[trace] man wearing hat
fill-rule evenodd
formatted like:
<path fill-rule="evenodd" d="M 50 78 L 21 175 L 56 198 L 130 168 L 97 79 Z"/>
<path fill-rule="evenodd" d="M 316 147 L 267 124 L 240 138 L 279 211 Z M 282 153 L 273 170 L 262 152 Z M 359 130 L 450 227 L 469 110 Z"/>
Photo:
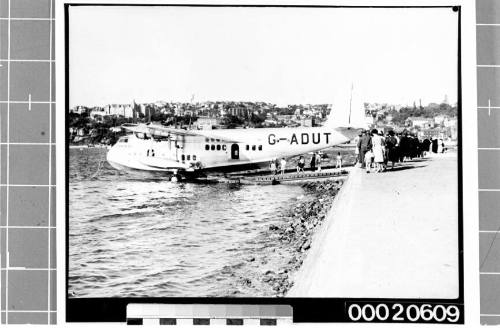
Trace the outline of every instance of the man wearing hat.
<path fill-rule="evenodd" d="M 363 169 L 365 164 L 364 161 L 365 155 L 367 151 L 369 151 L 372 147 L 371 136 L 366 130 L 362 132 L 362 135 L 359 141 L 360 157 L 359 159 L 362 164 Z"/>

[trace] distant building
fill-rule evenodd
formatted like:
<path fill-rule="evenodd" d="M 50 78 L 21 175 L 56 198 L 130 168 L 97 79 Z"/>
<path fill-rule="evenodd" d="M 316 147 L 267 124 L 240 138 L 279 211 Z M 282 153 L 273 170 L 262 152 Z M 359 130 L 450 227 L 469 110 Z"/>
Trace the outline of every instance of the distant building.
<path fill-rule="evenodd" d="M 457 125 L 457 119 L 455 118 L 448 118 L 443 121 L 443 125 L 448 128 L 449 127 L 455 127 L 456 129 Z"/>
<path fill-rule="evenodd" d="M 366 115 L 365 116 L 365 123 L 370 126 L 371 125 L 373 125 L 375 121 L 374 122 L 374 117 L 370 114 Z"/>
<path fill-rule="evenodd" d="M 438 125 L 440 125 L 444 123 L 444 121 L 448 119 L 448 117 L 444 115 L 439 115 L 434 117 L 434 123 Z"/>
<path fill-rule="evenodd" d="M 450 126 L 446 128 L 449 129 L 449 135 L 452 140 L 457 140 L 458 138 L 458 129 L 457 125 L 453 125 L 455 126 Z"/>
<path fill-rule="evenodd" d="M 428 128 L 433 127 L 434 125 L 434 121 L 433 119 L 417 117 L 408 117 L 405 122 L 407 126 L 413 127 Z"/>
<path fill-rule="evenodd" d="M 244 116 L 247 111 L 247 109 L 242 107 L 232 107 L 227 110 L 227 114 L 230 115 L 241 117 Z"/>
<path fill-rule="evenodd" d="M 208 130 L 213 129 L 214 126 L 216 126 L 220 125 L 220 119 L 213 117 L 205 117 L 201 116 L 203 117 L 198 117 L 197 122 L 196 120 L 195 124 L 198 129 Z"/>
<path fill-rule="evenodd" d="M 103 116 L 105 116 L 109 115 L 107 110 L 104 108 L 95 108 L 90 111 L 89 116 L 94 119 L 102 119 Z"/>
<path fill-rule="evenodd" d="M 302 114 L 305 115 L 309 116 L 313 116 L 315 114 L 313 110 L 309 109 L 305 109 L 307 110 L 303 110 Z"/>
<path fill-rule="evenodd" d="M 315 126 L 315 122 L 314 118 L 311 117 L 301 118 L 301 126 L 306 127 L 311 127 Z"/>
<path fill-rule="evenodd" d="M 281 123 L 290 123 L 295 117 L 295 115 L 276 115 L 276 121 L 277 121 Z"/>
<path fill-rule="evenodd" d="M 429 129 L 424 129 L 419 131 L 418 136 L 423 139 L 429 139 L 433 138 L 436 139 L 447 139 L 451 137 L 451 132 L 449 129 L 435 128 L 427 128 Z"/>
<path fill-rule="evenodd" d="M 74 108 L 69 111 L 77 114 L 81 114 L 80 115 L 86 112 L 87 110 L 87 108 L 83 106 L 75 106 Z"/>
<path fill-rule="evenodd" d="M 98 115 L 103 116 L 122 116 L 126 118 L 132 118 L 133 116 L 134 111 L 133 109 L 133 105 L 129 104 L 110 104 L 103 107 L 105 108 L 99 109 L 95 109 L 91 111 L 90 116 L 94 117 Z"/>
<path fill-rule="evenodd" d="M 266 119 L 263 124 L 265 126 L 273 126 L 277 125 L 277 122 L 275 120 L 271 119 Z"/>
<path fill-rule="evenodd" d="M 174 108 L 174 114 L 177 116 L 184 116 L 184 111 L 185 113 L 184 107 L 183 109 L 182 105 L 175 105 Z"/>

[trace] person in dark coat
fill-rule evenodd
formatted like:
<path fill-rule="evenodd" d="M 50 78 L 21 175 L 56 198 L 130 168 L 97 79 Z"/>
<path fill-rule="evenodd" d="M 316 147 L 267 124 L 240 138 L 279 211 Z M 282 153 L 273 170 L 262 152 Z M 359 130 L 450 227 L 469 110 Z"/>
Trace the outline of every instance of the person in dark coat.
<path fill-rule="evenodd" d="M 416 136 L 412 135 L 410 137 L 410 159 L 416 158 L 418 157 L 419 149 L 418 150 L 419 144 L 418 139 Z"/>
<path fill-rule="evenodd" d="M 438 151 L 438 139 L 433 138 L 432 141 L 432 151 L 433 153 L 437 153 Z"/>
<path fill-rule="evenodd" d="M 311 170 L 314 172 L 316 169 L 316 153 L 314 153 L 311 159 L 310 164 Z"/>
<path fill-rule="evenodd" d="M 422 143 L 423 156 L 426 156 L 426 153 L 431 150 L 429 149 L 431 144 L 431 141 L 427 138 L 423 140 Z"/>
<path fill-rule="evenodd" d="M 396 139 L 394 131 L 391 130 L 386 138 L 386 142 L 387 160 L 391 162 L 392 162 L 391 170 L 392 169 L 393 169 L 396 161 L 397 162 L 399 158 L 399 156 L 397 150 L 397 139 Z"/>
<path fill-rule="evenodd" d="M 372 149 L 371 135 L 367 132 L 369 131 L 363 131 L 363 134 L 359 142 L 360 144 L 360 155 L 362 155 L 362 157 L 363 168 L 365 164 L 364 161 L 364 160 L 366 152 Z"/>
<path fill-rule="evenodd" d="M 405 161 L 405 157 L 408 156 L 408 137 L 406 133 L 405 133 L 400 136 L 399 151 L 399 160 L 400 162 L 404 162 Z"/>

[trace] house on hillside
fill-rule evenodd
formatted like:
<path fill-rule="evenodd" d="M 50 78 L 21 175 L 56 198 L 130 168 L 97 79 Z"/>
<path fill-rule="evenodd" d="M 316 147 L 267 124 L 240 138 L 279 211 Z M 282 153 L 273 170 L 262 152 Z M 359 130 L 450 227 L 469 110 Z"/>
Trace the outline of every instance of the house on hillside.
<path fill-rule="evenodd" d="M 408 117 L 405 122 L 405 125 L 411 127 L 417 127 L 427 129 L 425 128 L 430 128 L 434 126 L 434 120 L 429 118 L 417 117 Z"/>

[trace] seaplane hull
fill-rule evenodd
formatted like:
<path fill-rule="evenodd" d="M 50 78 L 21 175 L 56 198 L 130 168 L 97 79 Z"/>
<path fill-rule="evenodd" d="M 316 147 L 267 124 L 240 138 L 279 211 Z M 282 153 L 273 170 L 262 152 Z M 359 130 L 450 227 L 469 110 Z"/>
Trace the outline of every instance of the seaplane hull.
<path fill-rule="evenodd" d="M 206 172 L 226 172 L 247 170 L 267 166 L 269 161 L 279 158 L 299 155 L 317 151 L 347 142 L 356 136 L 359 130 L 351 128 L 306 128 L 242 129 L 199 131 L 180 130 L 154 125 L 136 125 L 125 127 L 133 133 L 119 139 L 117 143 L 108 151 L 107 160 L 116 169 L 138 170 L 154 172 L 163 172 L 191 174 Z"/>

